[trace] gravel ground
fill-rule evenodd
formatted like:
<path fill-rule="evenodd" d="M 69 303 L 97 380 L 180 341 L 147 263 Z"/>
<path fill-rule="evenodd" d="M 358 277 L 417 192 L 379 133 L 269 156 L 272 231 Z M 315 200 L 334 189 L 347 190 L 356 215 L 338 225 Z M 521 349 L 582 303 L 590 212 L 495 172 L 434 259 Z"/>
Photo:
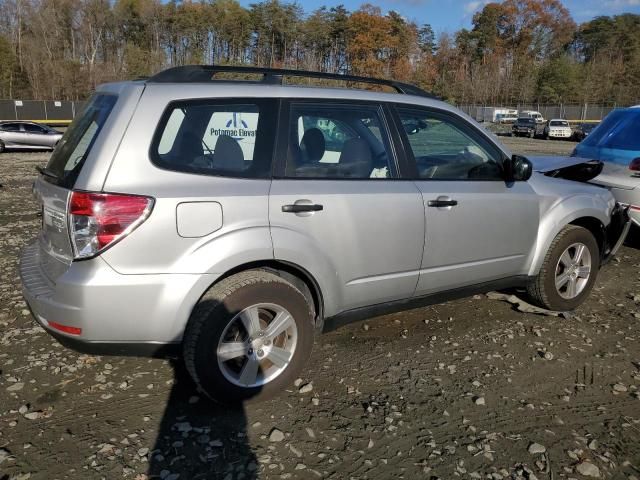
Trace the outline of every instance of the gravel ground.
<path fill-rule="evenodd" d="M 602 270 L 595 290 L 588 302 L 571 316 L 549 316 L 520 311 L 515 297 L 495 295 L 481 296 L 379 318 L 341 328 L 318 338 L 304 379 L 277 399 L 235 410 L 212 405 L 198 395 L 179 361 L 80 355 L 62 348 L 33 322 L 21 296 L 17 273 L 18 251 L 37 233 L 38 219 L 30 191 L 36 165 L 45 163 L 48 155 L 38 153 L 0 154 L 0 365 L 0 479 L 255 479 L 366 479 L 413 478 L 561 479 L 603 478 L 637 480 L 640 475 L 640 251 L 624 246 L 618 257 Z M 568 153 L 573 143 L 518 139 L 504 139 L 516 153 Z"/>

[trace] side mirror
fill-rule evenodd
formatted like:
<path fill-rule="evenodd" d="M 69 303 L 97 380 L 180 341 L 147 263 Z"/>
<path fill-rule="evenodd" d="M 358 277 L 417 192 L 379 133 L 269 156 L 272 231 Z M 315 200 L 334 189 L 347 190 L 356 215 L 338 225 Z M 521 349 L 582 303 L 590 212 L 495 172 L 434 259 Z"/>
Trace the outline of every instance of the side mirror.
<path fill-rule="evenodd" d="M 532 164 L 526 157 L 518 155 L 513 155 L 511 158 L 505 161 L 505 167 L 506 179 L 508 182 L 519 181 L 527 181 L 531 177 L 533 170 Z"/>

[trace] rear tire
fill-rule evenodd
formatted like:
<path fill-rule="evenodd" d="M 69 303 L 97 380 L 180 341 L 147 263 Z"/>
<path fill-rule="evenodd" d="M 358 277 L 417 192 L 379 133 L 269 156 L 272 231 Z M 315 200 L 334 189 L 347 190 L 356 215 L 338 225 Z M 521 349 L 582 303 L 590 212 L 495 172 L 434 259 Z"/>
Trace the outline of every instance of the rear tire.
<path fill-rule="evenodd" d="M 573 225 L 567 225 L 556 237 L 551 244 L 543 262 L 540 272 L 527 288 L 530 299 L 540 307 L 555 311 L 568 311 L 576 308 L 583 303 L 588 296 L 596 279 L 599 267 L 600 254 L 598 245 L 593 235 L 587 229 Z"/>
<path fill-rule="evenodd" d="M 185 332 L 183 345 L 186 367 L 198 387 L 210 398 L 221 403 L 234 404 L 251 400 L 263 400 L 277 395 L 298 377 L 311 352 L 314 333 L 314 316 L 312 309 L 303 293 L 290 283 L 273 273 L 259 270 L 251 270 L 236 274 L 221 281 L 204 294 L 194 309 Z"/>

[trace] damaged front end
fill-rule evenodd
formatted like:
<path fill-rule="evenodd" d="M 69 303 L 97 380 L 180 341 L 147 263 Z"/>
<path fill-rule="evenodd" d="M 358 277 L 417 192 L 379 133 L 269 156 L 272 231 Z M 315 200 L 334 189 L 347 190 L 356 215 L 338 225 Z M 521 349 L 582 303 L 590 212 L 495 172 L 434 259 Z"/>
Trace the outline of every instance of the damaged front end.
<path fill-rule="evenodd" d="M 598 176 L 603 170 L 604 163 L 598 160 L 592 160 L 576 157 L 528 157 L 533 166 L 533 170 L 542 173 L 546 176 L 582 182 L 588 182 Z"/>
<path fill-rule="evenodd" d="M 575 157 L 528 157 L 533 166 L 533 170 L 550 177 L 559 178 L 580 182 L 588 183 L 602 172 L 604 165 L 602 161 Z M 616 203 L 611 215 L 611 221 L 607 227 L 603 227 L 602 238 L 601 264 L 605 264 L 614 256 L 625 241 L 631 225 L 631 220 L 628 213 L 629 207 Z"/>
<path fill-rule="evenodd" d="M 626 238 L 632 223 L 628 213 L 629 207 L 616 203 L 611 215 L 611 220 L 609 224 L 605 229 L 603 250 L 601 254 L 601 264 L 607 263 L 617 252 L 624 242 Z"/>

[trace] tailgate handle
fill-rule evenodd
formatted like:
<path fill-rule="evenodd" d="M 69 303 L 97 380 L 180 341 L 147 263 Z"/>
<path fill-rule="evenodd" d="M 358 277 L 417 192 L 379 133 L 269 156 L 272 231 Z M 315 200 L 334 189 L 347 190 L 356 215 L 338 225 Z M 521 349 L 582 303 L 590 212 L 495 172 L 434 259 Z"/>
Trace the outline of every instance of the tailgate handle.
<path fill-rule="evenodd" d="M 289 213 L 311 212 L 322 211 L 323 209 L 323 205 L 317 204 L 291 204 L 287 205 L 282 205 L 282 212 Z"/>

